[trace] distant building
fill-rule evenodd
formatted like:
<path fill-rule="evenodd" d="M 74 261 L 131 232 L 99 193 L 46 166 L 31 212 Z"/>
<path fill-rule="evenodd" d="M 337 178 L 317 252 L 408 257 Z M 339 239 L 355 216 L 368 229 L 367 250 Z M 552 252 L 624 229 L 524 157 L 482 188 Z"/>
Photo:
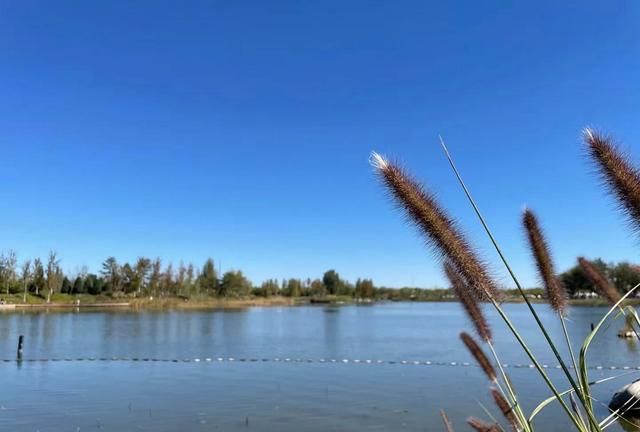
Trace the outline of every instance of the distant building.
<path fill-rule="evenodd" d="M 572 296 L 572 298 L 577 299 L 592 299 L 597 298 L 600 296 L 596 293 L 591 291 L 587 291 L 581 290 L 583 291 L 576 291 Z"/>

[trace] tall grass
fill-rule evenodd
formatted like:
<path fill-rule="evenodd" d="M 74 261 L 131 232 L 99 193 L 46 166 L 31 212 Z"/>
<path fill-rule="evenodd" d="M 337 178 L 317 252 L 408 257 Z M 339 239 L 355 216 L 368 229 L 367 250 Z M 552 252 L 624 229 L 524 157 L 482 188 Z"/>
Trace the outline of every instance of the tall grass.
<path fill-rule="evenodd" d="M 556 274 L 549 246 L 536 215 L 529 209 L 525 210 L 522 220 L 529 247 L 550 305 L 557 314 L 563 329 L 563 344 L 567 345 L 569 355 L 567 359 L 560 354 L 559 341 L 554 340 L 524 292 L 518 279 L 458 170 L 442 138 L 441 144 L 451 168 L 470 204 L 527 307 L 534 323 L 560 365 L 563 375 L 560 379 L 551 380 L 500 302 L 502 295 L 484 262 L 473 248 L 452 218 L 429 192 L 400 165 L 374 152 L 370 160 L 383 184 L 398 208 L 402 210 L 409 222 L 416 226 L 435 256 L 443 261 L 444 272 L 482 342 L 491 354 L 491 358 L 487 356 L 479 343 L 468 333 L 462 332 L 460 337 L 489 380 L 491 395 L 507 427 L 494 419 L 490 423 L 474 418 L 467 419 L 468 426 L 478 431 L 500 431 L 510 429 L 517 431 L 534 432 L 536 415 L 552 404 L 559 404 L 573 428 L 581 432 L 600 432 L 616 420 L 624 420 L 625 410 L 616 411 L 604 418 L 597 418 L 590 387 L 606 380 L 591 382 L 588 375 L 587 354 L 592 341 L 616 309 L 627 315 L 627 322 L 636 327 L 640 327 L 639 317 L 632 307 L 623 307 L 623 302 L 639 287 L 637 286 L 622 296 L 589 261 L 580 258 L 579 263 L 600 293 L 608 299 L 612 306 L 583 342 L 576 356 L 566 324 L 568 308 L 567 295 Z M 640 229 L 640 173 L 623 153 L 615 146 L 610 138 L 591 129 L 586 129 L 583 134 L 587 153 L 591 158 L 608 190 L 618 201 L 620 206 L 635 229 Z M 514 339 L 528 357 L 551 395 L 527 414 L 519 401 L 517 392 L 502 366 L 498 352 L 492 341 L 492 333 L 479 305 L 481 301 L 490 303 L 509 330 Z M 446 431 L 453 431 L 453 425 L 442 411 Z"/>

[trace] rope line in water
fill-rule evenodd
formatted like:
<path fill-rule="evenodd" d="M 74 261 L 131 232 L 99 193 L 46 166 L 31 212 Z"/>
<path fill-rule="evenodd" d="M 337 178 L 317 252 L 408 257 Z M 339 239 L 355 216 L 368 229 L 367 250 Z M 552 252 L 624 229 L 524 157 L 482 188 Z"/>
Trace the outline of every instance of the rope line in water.
<path fill-rule="evenodd" d="M 251 358 L 217 357 L 171 359 L 143 357 L 83 357 L 69 358 L 44 358 L 0 359 L 1 363 L 24 363 L 63 362 L 153 362 L 176 363 L 224 363 L 238 362 L 289 363 L 310 363 L 343 364 L 386 365 L 440 366 L 461 367 L 478 366 L 473 363 L 467 362 L 422 361 L 414 360 L 402 360 L 396 361 L 392 360 L 350 359 L 325 359 L 279 358 Z M 612 366 L 592 366 L 587 368 L 593 370 L 640 370 L 640 366 Z M 534 369 L 534 364 L 515 364 L 503 363 L 503 368 L 511 368 Z M 561 369 L 560 365 L 541 364 L 543 369 Z"/>

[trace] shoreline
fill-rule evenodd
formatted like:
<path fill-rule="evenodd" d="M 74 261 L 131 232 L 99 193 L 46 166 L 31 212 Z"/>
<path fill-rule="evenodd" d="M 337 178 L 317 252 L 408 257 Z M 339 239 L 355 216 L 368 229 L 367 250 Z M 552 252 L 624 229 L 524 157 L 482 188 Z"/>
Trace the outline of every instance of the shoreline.
<path fill-rule="evenodd" d="M 114 299 L 85 296 L 76 304 L 76 298 L 67 295 L 68 298 L 57 298 L 48 303 L 41 299 L 25 303 L 15 302 L 0 304 L 0 312 L 31 311 L 39 311 L 51 309 L 75 309 L 79 311 L 84 310 L 107 309 L 135 311 L 158 310 L 196 310 L 239 309 L 257 307 L 288 307 L 308 305 L 327 306 L 344 306 L 348 305 L 371 306 L 380 304 L 401 302 L 422 303 L 454 303 L 458 300 L 448 298 L 440 299 L 415 299 L 389 300 L 385 299 L 365 301 L 359 301 L 353 298 L 331 297 L 318 299 L 305 297 L 298 297 L 294 298 L 276 296 L 267 298 L 259 297 L 227 299 L 210 298 L 194 299 L 187 299 L 175 297 L 163 298 L 130 298 Z M 573 306 L 586 307 L 598 307 L 609 306 L 604 299 L 570 299 L 569 304 Z M 503 303 L 525 303 L 522 298 L 508 298 Z M 531 304 L 548 304 L 544 299 L 531 299 Z M 640 299 L 629 299 L 627 305 L 640 305 Z"/>

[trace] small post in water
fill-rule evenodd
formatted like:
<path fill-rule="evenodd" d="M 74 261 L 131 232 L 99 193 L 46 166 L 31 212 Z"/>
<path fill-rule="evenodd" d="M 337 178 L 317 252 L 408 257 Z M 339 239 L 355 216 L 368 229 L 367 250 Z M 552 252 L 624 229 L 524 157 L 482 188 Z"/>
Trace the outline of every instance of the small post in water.
<path fill-rule="evenodd" d="M 17 356 L 18 360 L 20 360 L 22 359 L 23 349 L 24 336 L 20 334 L 19 338 L 17 350 Z"/>

